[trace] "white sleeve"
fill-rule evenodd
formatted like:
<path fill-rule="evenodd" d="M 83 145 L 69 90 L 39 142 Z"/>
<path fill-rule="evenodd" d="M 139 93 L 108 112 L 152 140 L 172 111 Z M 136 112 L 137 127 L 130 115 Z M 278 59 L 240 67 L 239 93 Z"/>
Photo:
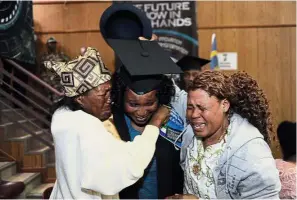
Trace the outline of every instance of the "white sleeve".
<path fill-rule="evenodd" d="M 186 123 L 186 118 L 187 100 L 187 91 L 186 93 L 183 89 L 182 91 L 174 82 L 175 91 L 175 95 L 172 100 L 171 103 L 172 106 L 182 119 L 184 122 L 185 125 Z"/>
<path fill-rule="evenodd" d="M 89 118 L 88 122 L 84 121 L 84 129 L 80 135 L 81 159 L 82 157 L 81 168 L 81 187 L 87 189 L 99 192 L 105 195 L 112 195 L 116 194 L 125 188 L 135 183 L 140 178 L 143 176 L 144 170 L 150 162 L 153 156 L 155 149 L 155 144 L 159 134 L 159 130 L 156 126 L 147 125 L 141 136 L 136 136 L 133 142 L 125 142 L 116 139 L 108 132 L 104 128 L 101 121 L 95 118 Z"/>

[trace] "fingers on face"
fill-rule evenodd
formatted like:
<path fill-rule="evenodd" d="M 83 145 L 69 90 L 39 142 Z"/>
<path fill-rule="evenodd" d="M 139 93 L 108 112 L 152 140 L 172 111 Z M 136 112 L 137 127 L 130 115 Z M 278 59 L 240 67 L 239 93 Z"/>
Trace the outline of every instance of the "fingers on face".
<path fill-rule="evenodd" d="M 154 41 L 158 39 L 157 35 L 155 34 L 153 34 L 151 39 L 150 40 L 150 41 Z M 140 40 L 148 41 L 149 40 L 143 37 L 139 37 L 139 41 Z"/>

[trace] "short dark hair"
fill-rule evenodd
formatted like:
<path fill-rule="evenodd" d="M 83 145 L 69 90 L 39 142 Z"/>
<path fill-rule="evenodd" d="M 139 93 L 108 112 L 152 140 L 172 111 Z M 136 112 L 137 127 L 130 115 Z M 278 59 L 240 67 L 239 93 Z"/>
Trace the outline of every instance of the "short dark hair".
<path fill-rule="evenodd" d="M 295 155 L 296 155 L 296 122 L 284 121 L 278 125 L 277 132 L 277 134 L 281 148 L 283 155 L 283 159 L 286 160 Z"/>
<path fill-rule="evenodd" d="M 54 103 L 51 109 L 51 113 L 53 114 L 54 112 L 60 108 L 64 108 L 62 107 L 69 109 L 73 111 L 80 110 L 82 109 L 80 105 L 75 101 L 75 97 L 63 97 L 61 100 L 56 103 Z"/>

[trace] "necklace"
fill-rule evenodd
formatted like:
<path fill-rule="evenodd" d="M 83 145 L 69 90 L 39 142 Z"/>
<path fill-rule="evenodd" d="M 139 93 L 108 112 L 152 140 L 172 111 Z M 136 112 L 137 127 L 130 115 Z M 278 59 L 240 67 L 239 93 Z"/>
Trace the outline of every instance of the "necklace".
<path fill-rule="evenodd" d="M 220 137 L 219 136 L 218 143 L 221 142 L 222 139 L 224 139 L 224 144 L 226 142 L 225 139 L 225 135 L 227 135 L 228 131 L 228 126 L 226 129 Z"/>
<path fill-rule="evenodd" d="M 196 159 L 195 158 L 193 159 L 197 161 L 196 162 L 192 167 L 192 171 L 194 175 L 199 175 L 197 174 L 201 173 L 201 163 L 204 158 L 205 160 L 205 151 L 207 151 L 207 146 L 204 151 L 200 148 L 203 148 L 202 142 L 201 144 L 198 148 L 198 155 Z M 231 122 L 229 125 L 223 133 L 219 138 L 217 141 L 217 143 L 220 143 L 224 138 L 224 141 L 221 146 L 222 149 L 217 153 L 221 154 L 223 153 L 224 146 L 226 143 L 226 137 L 225 137 L 227 134 L 228 136 L 231 131 Z"/>

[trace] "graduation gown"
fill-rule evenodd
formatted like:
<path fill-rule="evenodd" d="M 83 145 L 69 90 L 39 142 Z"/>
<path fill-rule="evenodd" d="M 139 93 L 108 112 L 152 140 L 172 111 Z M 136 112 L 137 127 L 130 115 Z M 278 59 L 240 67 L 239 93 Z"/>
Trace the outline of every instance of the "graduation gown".
<path fill-rule="evenodd" d="M 157 162 L 157 168 L 158 190 L 158 198 L 163 199 L 168 196 L 183 192 L 183 172 L 179 164 L 180 158 L 180 151 L 175 149 L 173 144 L 169 142 L 165 139 L 163 137 L 159 137 L 156 144 L 156 149 L 155 154 Z M 123 110 L 117 108 L 113 108 L 113 115 L 114 123 L 120 135 L 122 140 L 127 141 L 131 141 L 127 125 L 124 117 Z M 143 176 L 140 180 L 131 186 L 126 188 L 120 192 L 120 199 L 138 199 L 138 192 L 141 185 L 143 181 Z M 145 178 L 146 174 L 145 172 L 144 176 Z"/>

